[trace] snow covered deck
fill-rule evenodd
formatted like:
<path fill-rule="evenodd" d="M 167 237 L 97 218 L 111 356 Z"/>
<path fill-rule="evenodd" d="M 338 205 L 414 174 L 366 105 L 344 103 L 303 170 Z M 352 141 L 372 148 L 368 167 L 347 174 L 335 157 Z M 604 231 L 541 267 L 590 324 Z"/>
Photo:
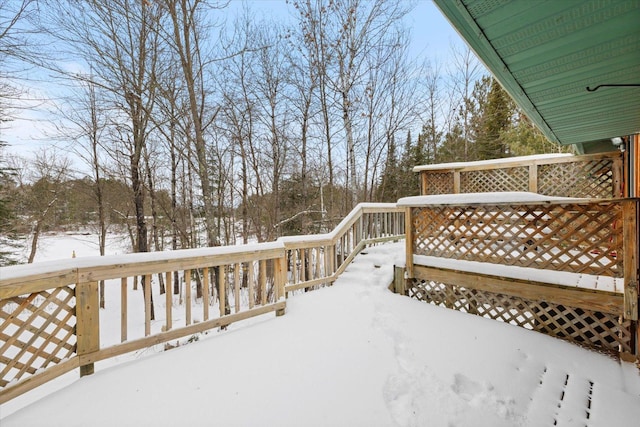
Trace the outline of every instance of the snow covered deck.
<path fill-rule="evenodd" d="M 2 427 L 67 425 L 71 426 L 156 425 L 333 426 L 538 426 L 547 425 L 632 426 L 640 417 L 640 377 L 637 367 L 531 331 L 449 310 L 390 293 L 387 287 L 393 276 L 392 265 L 404 261 L 404 245 L 387 244 L 369 248 L 355 259 L 332 287 L 288 298 L 286 316 L 266 319 L 250 326 L 232 325 L 228 331 L 212 332 L 193 343 L 163 353 L 146 356 L 142 353 L 133 360 L 78 380 L 75 375 L 63 377 L 64 386 L 52 382 L 42 387 L 63 387 L 20 410 L 30 400 L 27 394 L 0 407 Z"/>
<path fill-rule="evenodd" d="M 369 244 L 401 240 L 404 236 L 404 210 L 393 204 L 363 204 L 358 205 L 332 232 L 318 236 L 298 236 L 267 243 L 227 247 L 192 249 L 156 253 L 111 255 L 103 257 L 83 257 L 0 268 L 0 341 L 0 403 L 6 402 L 67 372 L 79 369 L 81 376 L 93 374 L 95 363 L 110 360 L 163 343 L 189 340 L 198 334 L 269 313 L 284 314 L 288 294 L 333 283 L 361 250 Z"/>

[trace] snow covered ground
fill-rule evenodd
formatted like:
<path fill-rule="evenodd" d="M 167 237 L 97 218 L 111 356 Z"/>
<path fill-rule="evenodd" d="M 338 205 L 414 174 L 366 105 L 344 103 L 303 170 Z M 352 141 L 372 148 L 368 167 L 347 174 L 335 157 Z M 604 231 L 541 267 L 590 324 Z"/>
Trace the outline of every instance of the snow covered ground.
<path fill-rule="evenodd" d="M 65 259 L 70 259 L 75 255 L 76 257 L 93 256 L 99 255 L 99 247 L 97 234 L 91 230 L 78 230 L 80 231 L 56 232 L 50 232 L 42 233 L 38 242 L 38 247 L 34 261 L 36 262 Z M 115 255 L 131 253 L 130 241 L 124 233 L 114 232 L 108 232 L 106 238 L 106 255 Z M 24 241 L 16 240 L 11 242 L 13 246 L 9 246 L 6 242 L 4 246 L 0 240 L 0 251 L 8 251 L 12 252 L 11 258 L 22 265 L 27 262 L 31 241 Z"/>
<path fill-rule="evenodd" d="M 321 426 L 597 426 L 633 425 L 640 417 L 640 374 L 635 365 L 622 362 L 534 332 L 395 295 L 388 291 L 394 262 L 402 264 L 403 244 L 390 244 L 370 248 L 357 257 L 333 287 L 291 297 L 287 302 L 287 315 L 277 318 L 272 315 L 257 323 L 236 325 L 225 332 L 212 331 L 197 342 L 109 367 L 98 365 L 95 374 L 78 380 L 76 372 L 34 391 L 41 398 L 20 410 L 19 405 L 35 399 L 26 395 L 0 407 L 1 426 L 126 426 L 130 425 Z"/>

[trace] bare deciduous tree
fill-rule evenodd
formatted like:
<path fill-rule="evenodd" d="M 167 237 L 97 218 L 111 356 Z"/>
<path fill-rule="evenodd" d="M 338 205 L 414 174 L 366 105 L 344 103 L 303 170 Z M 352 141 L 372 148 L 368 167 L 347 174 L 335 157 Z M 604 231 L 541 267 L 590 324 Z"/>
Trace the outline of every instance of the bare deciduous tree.
<path fill-rule="evenodd" d="M 480 62 L 467 45 L 460 49 L 453 44 L 451 48 L 452 58 L 449 71 L 450 77 L 450 86 L 451 98 L 454 102 L 449 111 L 458 116 L 461 122 L 462 132 L 461 136 L 464 142 L 464 158 L 459 160 L 469 161 L 471 156 L 470 149 L 471 119 L 472 112 L 471 109 L 471 101 L 474 84 L 481 74 L 482 66 Z"/>
<path fill-rule="evenodd" d="M 116 145 L 119 157 L 123 154 L 127 156 L 128 171 L 135 209 L 136 235 L 134 249 L 138 252 L 148 252 L 147 226 L 145 214 L 144 172 L 143 155 L 149 132 L 150 119 L 154 108 L 160 44 L 158 32 L 153 30 L 161 21 L 161 8 L 156 2 L 141 2 L 130 0 L 91 0 L 91 1 L 50 4 L 50 21 L 56 30 L 51 32 L 65 45 L 72 58 L 82 61 L 92 68 L 91 81 L 108 93 L 112 111 L 111 119 L 119 137 Z M 149 292 L 147 284 L 143 283 L 143 292 Z M 85 76 L 75 74 L 74 78 L 87 79 Z M 65 70 L 61 69 L 62 74 L 69 75 Z"/>
<path fill-rule="evenodd" d="M 189 122 L 191 126 L 186 136 L 191 139 L 194 147 L 197 161 L 197 171 L 200 181 L 205 223 L 207 234 L 207 242 L 209 246 L 219 245 L 219 230 L 215 230 L 215 209 L 213 199 L 213 191 L 210 175 L 210 160 L 207 156 L 207 147 L 205 139 L 205 130 L 215 118 L 218 110 L 207 105 L 208 90 L 205 80 L 206 72 L 205 68 L 212 59 L 209 53 L 205 52 L 203 45 L 206 28 L 204 24 L 204 9 L 209 6 L 204 2 L 199 0 L 164 0 L 164 4 L 170 17 L 172 32 L 165 37 L 172 47 L 179 61 L 184 87 L 187 93 Z M 215 5 L 215 9 L 221 8 L 225 5 Z"/>
<path fill-rule="evenodd" d="M 30 249 L 27 262 L 32 263 L 36 256 L 40 234 L 47 226 L 52 217 L 56 214 L 56 209 L 64 200 L 64 194 L 70 172 L 70 162 L 67 158 L 59 156 L 57 152 L 44 149 L 37 153 L 34 160 L 22 163 L 28 168 L 26 174 L 20 174 L 19 185 L 21 189 L 21 196 L 26 207 L 24 211 L 32 214 L 28 221 L 31 225 L 31 238 Z"/>

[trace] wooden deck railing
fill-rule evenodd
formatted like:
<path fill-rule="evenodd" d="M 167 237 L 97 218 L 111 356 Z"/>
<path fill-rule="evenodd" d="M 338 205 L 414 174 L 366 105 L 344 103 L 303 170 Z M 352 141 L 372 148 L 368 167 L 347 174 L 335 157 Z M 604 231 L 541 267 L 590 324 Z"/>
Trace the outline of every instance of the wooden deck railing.
<path fill-rule="evenodd" d="M 363 248 L 371 244 L 404 238 L 404 209 L 388 203 L 377 204 L 373 203 L 362 203 L 355 208 L 331 233 L 316 235 L 284 237 L 279 240 L 284 243 L 287 254 L 289 277 L 285 292 L 290 292 L 301 289 L 308 289 L 315 286 L 333 282 L 343 272 L 346 267 Z"/>
<path fill-rule="evenodd" d="M 522 201 L 502 202 L 488 200 L 485 194 L 430 196 L 401 199 L 398 204 L 406 207 L 407 223 L 407 273 L 411 281 L 409 292 L 413 296 L 450 307 L 494 318 L 581 342 L 628 354 L 639 355 L 638 302 L 638 225 L 639 199 L 569 199 L 549 198 L 533 194 L 521 195 Z"/>
<path fill-rule="evenodd" d="M 401 238 L 404 231 L 403 210 L 392 204 L 361 204 L 332 232 L 324 235 L 288 237 L 275 242 L 244 246 L 222 247 L 74 259 L 0 268 L 0 404 L 76 368 L 80 369 L 80 376 L 93 373 L 95 362 L 177 339 L 274 311 L 279 315 L 284 313 L 286 306 L 285 293 L 334 281 L 354 256 L 367 244 Z M 116 295 L 115 301 L 107 300 L 108 307 L 119 305 L 120 316 L 107 318 L 104 310 L 99 310 L 98 283 L 104 280 L 109 295 Z M 170 288 L 177 273 L 184 289 L 179 295 L 173 295 Z M 168 288 L 164 296 L 150 290 L 156 287 L 160 275 Z M 152 318 L 152 297 L 159 298 L 155 301 L 155 319 Z"/>
<path fill-rule="evenodd" d="M 539 155 L 483 161 L 416 166 L 414 172 L 420 172 L 421 194 L 426 195 L 484 192 L 532 192 L 552 196 L 586 198 L 614 198 L 623 197 L 623 156 L 620 151 L 579 156 L 569 155 Z"/>

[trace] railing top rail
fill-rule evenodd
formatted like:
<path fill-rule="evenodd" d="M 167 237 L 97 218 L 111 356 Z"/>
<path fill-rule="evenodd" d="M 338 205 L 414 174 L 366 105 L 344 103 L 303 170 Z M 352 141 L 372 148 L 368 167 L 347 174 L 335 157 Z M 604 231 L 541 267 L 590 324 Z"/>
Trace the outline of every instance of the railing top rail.
<path fill-rule="evenodd" d="M 533 165 L 541 165 L 557 163 L 582 162 L 607 158 L 617 158 L 622 155 L 619 151 L 601 153 L 577 156 L 569 153 L 560 153 L 535 155 L 467 162 L 457 162 L 414 166 L 413 172 L 449 172 L 456 171 L 461 172 L 468 171 L 494 169 Z"/>
<path fill-rule="evenodd" d="M 38 282 L 48 283 L 49 288 L 52 280 L 57 279 L 60 286 L 81 281 L 103 280 L 123 277 L 129 273 L 134 274 L 151 274 L 157 272 L 171 271 L 172 268 L 180 269 L 219 265 L 231 262 L 239 262 L 246 260 L 266 259 L 281 256 L 284 252 L 284 246 L 279 241 L 246 245 L 211 247 L 170 251 L 125 254 L 119 255 L 82 257 L 62 260 L 47 261 L 30 264 L 10 266 L 0 268 L 0 297 L 5 298 L 10 290 L 28 282 L 31 287 L 37 287 Z M 134 268 L 138 273 L 129 271 Z"/>
<path fill-rule="evenodd" d="M 449 194 L 406 197 L 399 200 L 397 204 L 400 207 L 452 206 L 491 205 L 529 205 L 542 204 L 546 205 L 557 204 L 587 204 L 596 203 L 600 204 L 605 203 L 619 202 L 623 200 L 640 200 L 640 198 L 610 199 L 584 198 L 573 198 L 549 196 L 527 192 L 497 192 L 493 193 L 471 193 Z"/>

